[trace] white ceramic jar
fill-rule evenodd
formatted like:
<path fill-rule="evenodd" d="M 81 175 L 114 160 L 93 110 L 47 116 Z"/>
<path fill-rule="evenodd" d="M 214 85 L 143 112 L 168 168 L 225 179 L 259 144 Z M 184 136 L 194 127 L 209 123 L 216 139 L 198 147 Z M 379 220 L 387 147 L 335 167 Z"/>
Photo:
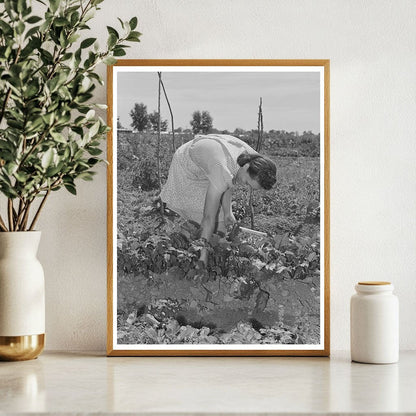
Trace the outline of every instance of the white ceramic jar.
<path fill-rule="evenodd" d="M 352 361 L 367 363 L 382 364 L 394 363 L 398 361 L 399 357 L 399 307 L 397 297 L 392 293 L 394 288 L 390 282 L 359 282 L 355 287 L 357 293 L 352 296 L 350 308 L 351 340 L 351 357 Z"/>

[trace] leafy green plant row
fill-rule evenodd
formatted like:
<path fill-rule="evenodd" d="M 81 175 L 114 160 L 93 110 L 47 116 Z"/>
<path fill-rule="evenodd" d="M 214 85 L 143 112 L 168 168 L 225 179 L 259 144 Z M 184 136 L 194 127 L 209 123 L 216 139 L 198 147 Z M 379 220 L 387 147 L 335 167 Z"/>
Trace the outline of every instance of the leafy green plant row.
<path fill-rule="evenodd" d="M 206 244 L 197 239 L 193 239 L 191 234 L 186 232 L 174 232 L 169 235 L 145 235 L 143 240 L 132 236 L 126 237 L 120 232 L 118 243 L 118 261 L 120 269 L 127 273 L 148 274 L 169 272 L 183 278 L 208 280 L 220 276 L 236 277 L 248 276 L 253 278 L 257 281 L 274 276 L 277 278 L 304 279 L 320 272 L 320 250 L 319 233 L 312 237 L 291 236 L 287 234 L 266 237 L 262 239 L 246 237 L 237 226 L 226 236 L 214 235 L 209 245 L 209 263 L 205 269 L 198 261 L 201 248 Z"/>

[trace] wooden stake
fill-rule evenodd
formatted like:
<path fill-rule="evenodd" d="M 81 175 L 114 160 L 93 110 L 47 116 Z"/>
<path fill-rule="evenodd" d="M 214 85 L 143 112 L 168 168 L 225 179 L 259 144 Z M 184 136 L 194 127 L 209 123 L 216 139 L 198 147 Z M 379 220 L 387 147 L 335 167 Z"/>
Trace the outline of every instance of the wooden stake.
<path fill-rule="evenodd" d="M 175 153 L 176 149 L 175 142 L 174 121 L 173 113 L 171 107 L 166 91 L 164 85 L 163 81 L 161 77 L 161 73 L 160 72 L 158 73 L 160 82 L 163 89 L 164 95 L 166 99 L 170 113 L 171 117 L 172 141 L 172 153 Z"/>
<path fill-rule="evenodd" d="M 162 77 L 162 73 L 158 72 L 159 79 L 158 90 L 158 131 L 157 152 L 156 156 L 157 162 L 157 168 L 158 180 L 159 190 L 160 192 L 162 187 L 161 180 L 160 157 L 161 133 L 161 118 L 160 105 L 161 91 Z M 162 216 L 164 212 L 163 204 L 162 201 L 160 205 L 161 212 Z"/>
<path fill-rule="evenodd" d="M 258 136 L 255 151 L 260 152 L 262 144 L 263 138 L 263 124 L 262 103 L 262 99 L 260 96 L 260 100 L 258 114 Z M 254 229 L 255 226 L 254 221 L 253 195 L 253 189 L 250 189 L 249 202 L 249 207 L 251 224 L 251 228 Z"/>

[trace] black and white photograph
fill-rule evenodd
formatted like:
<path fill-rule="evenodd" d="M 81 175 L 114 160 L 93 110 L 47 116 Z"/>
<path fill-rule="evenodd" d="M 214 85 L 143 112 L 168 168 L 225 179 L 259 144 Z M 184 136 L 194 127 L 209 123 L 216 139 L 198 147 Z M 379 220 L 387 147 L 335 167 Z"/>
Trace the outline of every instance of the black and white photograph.
<path fill-rule="evenodd" d="M 329 300 L 325 266 L 325 237 L 330 221 L 325 221 L 326 197 L 325 192 L 327 103 L 325 92 L 325 64 L 297 65 L 239 66 L 125 65 L 121 62 L 112 68 L 110 108 L 113 124 L 111 135 L 112 167 L 112 205 L 111 218 L 112 240 L 111 322 L 113 351 L 159 353 L 164 351 L 225 352 L 230 355 L 246 352 L 270 355 L 323 352 L 327 344 L 325 299 Z"/>

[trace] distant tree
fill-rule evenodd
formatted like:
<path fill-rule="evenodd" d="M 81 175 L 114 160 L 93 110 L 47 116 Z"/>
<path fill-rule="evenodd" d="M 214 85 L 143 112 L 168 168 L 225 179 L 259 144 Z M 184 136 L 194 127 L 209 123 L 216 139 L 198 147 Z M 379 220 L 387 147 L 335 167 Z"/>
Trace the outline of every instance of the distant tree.
<path fill-rule="evenodd" d="M 201 130 L 201 128 L 202 116 L 200 111 L 194 111 L 192 115 L 192 119 L 190 122 L 192 128 L 192 132 L 195 134 L 198 134 Z"/>
<path fill-rule="evenodd" d="M 208 111 L 203 111 L 202 114 L 202 123 L 201 125 L 202 129 L 202 133 L 206 134 L 207 133 L 208 133 L 213 126 L 213 119 Z"/>
<path fill-rule="evenodd" d="M 149 124 L 151 128 L 153 131 L 157 131 L 158 129 L 159 115 L 157 111 L 156 110 L 149 114 L 148 113 L 148 118 Z M 168 121 L 166 120 L 161 120 L 161 131 L 167 131 L 168 127 Z"/>
<path fill-rule="evenodd" d="M 174 130 L 176 134 L 177 133 L 182 133 L 183 129 L 180 127 L 179 127 Z"/>
<path fill-rule="evenodd" d="M 149 121 L 149 117 L 147 113 L 147 106 L 142 103 L 138 104 L 139 103 L 135 103 L 134 107 L 130 112 L 130 116 L 132 120 L 131 126 L 137 131 L 141 131 L 145 130 L 148 125 Z"/>
<path fill-rule="evenodd" d="M 207 133 L 212 129 L 213 125 L 213 120 L 211 116 L 208 111 L 195 111 L 192 115 L 192 119 L 190 123 L 192 127 L 192 132 L 195 134 L 201 133 L 205 134 Z"/>
<path fill-rule="evenodd" d="M 117 117 L 117 129 L 122 129 L 124 128 L 120 122 L 120 117 Z"/>
<path fill-rule="evenodd" d="M 245 132 L 246 131 L 240 128 L 236 128 L 233 133 L 235 136 L 239 136 L 244 134 Z"/>

